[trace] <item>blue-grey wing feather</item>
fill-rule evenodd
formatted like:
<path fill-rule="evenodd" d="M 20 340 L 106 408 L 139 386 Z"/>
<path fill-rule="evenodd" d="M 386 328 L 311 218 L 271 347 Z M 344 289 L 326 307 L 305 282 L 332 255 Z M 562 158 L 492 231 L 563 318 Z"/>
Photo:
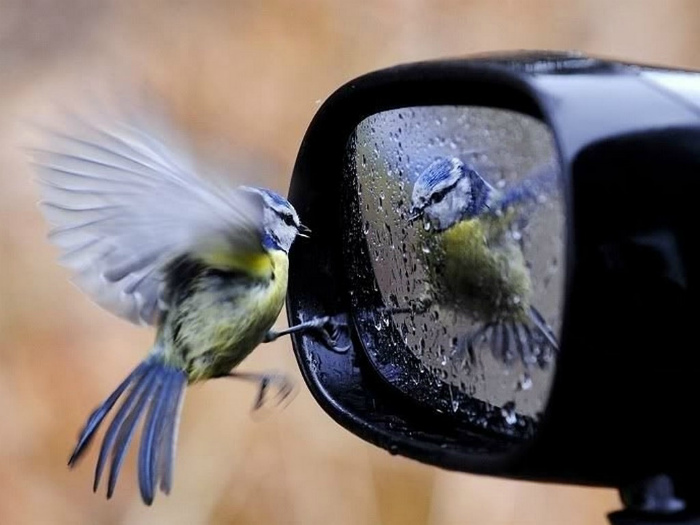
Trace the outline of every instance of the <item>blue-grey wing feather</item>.
<path fill-rule="evenodd" d="M 49 237 L 62 251 L 61 261 L 75 272 L 75 282 L 98 303 L 110 311 L 135 323 L 155 324 L 164 305 L 158 301 L 162 280 L 161 271 L 170 260 L 184 253 L 206 249 L 257 252 L 261 251 L 262 223 L 260 202 L 247 192 L 198 177 L 194 160 L 176 140 L 167 124 L 151 116 L 122 116 L 107 122 L 104 116 L 95 118 L 70 115 L 60 131 L 41 130 L 45 140 L 41 147 L 32 149 L 32 159 L 37 168 L 43 196 L 42 210 L 53 227 Z"/>
<path fill-rule="evenodd" d="M 506 190 L 497 193 L 490 208 L 493 211 L 502 210 L 511 206 L 518 206 L 537 205 L 540 199 L 556 194 L 559 189 L 559 170 L 557 165 L 553 162 L 548 162 L 537 167 L 530 172 L 521 180 L 516 182 Z"/>

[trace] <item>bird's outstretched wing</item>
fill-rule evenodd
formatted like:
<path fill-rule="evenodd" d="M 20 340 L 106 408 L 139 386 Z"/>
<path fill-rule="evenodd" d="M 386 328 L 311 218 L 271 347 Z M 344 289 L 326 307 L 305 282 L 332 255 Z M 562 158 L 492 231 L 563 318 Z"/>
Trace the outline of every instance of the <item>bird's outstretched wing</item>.
<path fill-rule="evenodd" d="M 108 311 L 139 324 L 154 324 L 165 306 L 159 302 L 163 267 L 174 258 L 188 252 L 262 254 L 262 207 L 253 194 L 197 177 L 194 158 L 178 143 L 164 119 L 124 112 L 107 119 L 104 114 L 67 116 L 60 130 L 42 128 L 40 147 L 30 148 L 32 162 L 36 165 L 43 194 L 42 208 L 52 227 L 49 238 L 62 249 L 62 262 L 74 271 L 76 284 Z"/>
<path fill-rule="evenodd" d="M 514 183 L 505 191 L 497 191 L 492 197 L 490 208 L 490 212 L 501 211 L 511 206 L 525 207 L 530 206 L 537 206 L 540 200 L 549 196 L 554 195 L 559 191 L 559 167 L 553 160 L 537 167 L 532 170 L 522 179 Z"/>

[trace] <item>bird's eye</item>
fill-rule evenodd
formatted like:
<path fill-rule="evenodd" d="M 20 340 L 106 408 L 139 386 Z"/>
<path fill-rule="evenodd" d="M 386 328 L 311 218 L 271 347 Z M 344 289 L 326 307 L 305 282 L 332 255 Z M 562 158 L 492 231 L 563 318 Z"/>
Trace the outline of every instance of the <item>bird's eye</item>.
<path fill-rule="evenodd" d="M 283 215 L 282 218 L 286 225 L 296 227 L 296 224 L 292 215 Z"/>
<path fill-rule="evenodd" d="M 429 198 L 429 203 L 433 204 L 440 201 L 445 197 L 447 193 L 453 189 L 454 185 L 452 185 L 439 190 L 432 193 Z"/>

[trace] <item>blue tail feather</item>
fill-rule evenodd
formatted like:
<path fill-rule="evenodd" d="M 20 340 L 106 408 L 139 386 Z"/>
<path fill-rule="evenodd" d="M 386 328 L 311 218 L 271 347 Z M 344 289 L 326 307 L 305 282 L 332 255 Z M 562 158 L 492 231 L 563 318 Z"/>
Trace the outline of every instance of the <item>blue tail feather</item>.
<path fill-rule="evenodd" d="M 175 375 L 165 377 L 154 402 L 150 404 L 150 409 L 145 422 L 139 453 L 139 485 L 143 500 L 150 505 L 154 499 L 157 473 L 156 469 L 158 456 L 162 454 L 161 444 L 162 433 L 165 427 L 166 408 L 171 397 L 177 398 L 180 388 L 179 377 Z"/>
<path fill-rule="evenodd" d="M 90 415 L 84 428 L 81 432 L 78 441 L 68 462 L 69 467 L 73 467 L 81 457 L 91 442 L 94 435 L 105 417 L 125 390 L 133 383 L 139 380 L 145 372 L 148 363 L 144 362 L 139 365 L 95 411 Z"/>
<path fill-rule="evenodd" d="M 117 413 L 108 428 L 102 443 L 96 466 L 94 479 L 93 490 L 97 491 L 104 467 L 114 446 L 121 428 L 127 418 L 131 414 L 149 383 L 152 375 L 153 365 L 150 365 L 143 376 L 138 379 L 127 395 L 126 399 L 122 403 Z"/>
<path fill-rule="evenodd" d="M 492 354 L 496 359 L 505 364 L 509 364 L 515 360 L 520 360 L 525 366 L 537 366 L 543 369 L 547 368 L 556 357 L 559 351 L 559 345 L 555 335 L 542 316 L 535 308 L 530 307 L 530 320 L 526 322 L 509 321 L 493 322 L 484 327 L 489 336 Z"/>
<path fill-rule="evenodd" d="M 185 372 L 170 366 L 155 358 L 150 358 L 138 366 L 90 416 L 69 461 L 72 467 L 84 453 L 100 425 L 120 397 L 126 395 L 105 434 L 95 469 L 94 490 L 96 491 L 106 464 L 111 461 L 107 492 L 109 499 L 113 494 L 125 456 L 140 420 L 144 418 L 144 426 L 139 453 L 139 482 L 142 499 L 149 506 L 153 500 L 158 479 L 162 491 L 168 493 L 172 483 L 172 467 L 180 406 L 187 380 Z"/>
<path fill-rule="evenodd" d="M 161 424 L 163 428 L 157 431 L 159 436 L 157 448 L 161 451 L 158 455 L 156 464 L 157 468 L 157 476 L 159 483 L 160 490 L 166 494 L 169 494 L 172 487 L 172 479 L 175 450 L 180 411 L 184 394 L 184 389 L 181 384 L 186 380 L 178 375 L 170 386 L 171 393 L 166 396 L 167 399 Z"/>
<path fill-rule="evenodd" d="M 127 417 L 119 429 L 111 452 L 112 462 L 108 478 L 107 499 L 111 498 L 113 494 L 122 464 L 124 460 L 138 423 L 148 404 L 151 404 L 154 394 L 158 387 L 159 377 L 156 369 L 151 369 L 148 378 L 144 377 L 145 387 L 139 398 L 134 404 Z"/>

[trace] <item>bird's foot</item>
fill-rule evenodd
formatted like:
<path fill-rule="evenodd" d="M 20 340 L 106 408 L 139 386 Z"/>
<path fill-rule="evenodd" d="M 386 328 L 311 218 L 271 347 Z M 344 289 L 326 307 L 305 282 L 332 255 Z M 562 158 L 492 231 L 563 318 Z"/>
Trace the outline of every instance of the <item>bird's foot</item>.
<path fill-rule="evenodd" d="M 226 377 L 236 378 L 259 383 L 259 389 L 252 409 L 256 411 L 267 405 L 275 407 L 287 404 L 291 400 L 290 396 L 295 390 L 295 382 L 287 375 L 273 372 L 263 373 L 254 373 L 240 372 L 232 371 Z"/>
<path fill-rule="evenodd" d="M 350 349 L 351 345 L 347 319 L 342 313 L 341 315 L 317 317 L 277 332 L 273 331 L 269 331 L 265 337 L 264 342 L 269 342 L 275 340 L 281 336 L 294 333 L 311 334 L 318 338 L 331 350 L 337 353 L 345 353 Z"/>

